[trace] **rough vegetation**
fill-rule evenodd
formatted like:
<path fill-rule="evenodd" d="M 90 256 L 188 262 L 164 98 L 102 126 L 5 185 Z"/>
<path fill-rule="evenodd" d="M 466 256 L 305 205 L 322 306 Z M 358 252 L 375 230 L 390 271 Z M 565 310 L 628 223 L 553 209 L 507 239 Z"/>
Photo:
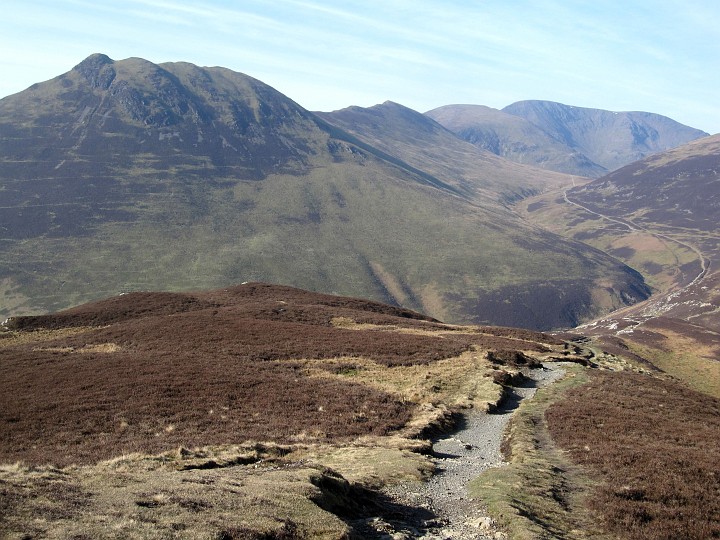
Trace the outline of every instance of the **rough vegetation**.
<path fill-rule="evenodd" d="M 60 538 L 78 536 L 132 538 L 172 536 L 190 538 L 344 538 L 369 516 L 411 511 L 381 498 L 373 490 L 389 483 L 426 478 L 434 468 L 428 457 L 430 434 L 450 428 L 463 408 L 491 409 L 503 397 L 496 370 L 486 356 L 488 351 L 521 351 L 519 358 L 563 354 L 562 340 L 522 329 L 449 326 L 414 312 L 369 301 L 312 293 L 287 287 L 250 283 L 231 288 L 199 293 L 131 293 L 46 316 L 11 318 L 0 340 L 0 447 L 1 533 Z"/>
<path fill-rule="evenodd" d="M 333 440 L 367 434 L 382 434 L 401 427 L 412 414 L 412 404 L 402 403 L 388 394 L 350 381 L 324 380 L 303 376 L 301 359 L 364 357 L 383 366 L 423 364 L 459 355 L 473 344 L 465 335 L 442 337 L 402 333 L 342 329 L 329 325 L 332 316 L 354 314 L 364 322 L 392 321 L 410 326 L 419 324 L 420 315 L 372 303 L 310 295 L 288 288 L 249 284 L 224 291 L 198 295 L 153 293 L 130 294 L 54 315 L 11 320 L 11 327 L 29 329 L 43 328 L 57 330 L 42 342 L 12 344 L 12 339 L 4 339 L 2 353 L 3 380 L 2 433 L 0 455 L 4 461 L 21 459 L 28 463 L 88 463 L 126 452 L 155 452 L 180 445 L 191 446 L 270 439 L 285 442 L 301 439 Z M 64 337 L 62 328 L 83 328 Z M 489 337 L 492 343 L 504 338 Z"/>
<path fill-rule="evenodd" d="M 550 406 L 546 414 L 549 428 L 554 440 L 567 451 L 574 461 L 586 467 L 601 483 L 586 501 L 611 534 L 619 538 L 657 540 L 683 538 L 700 540 L 720 537 L 720 482 L 717 465 L 720 461 L 720 401 L 692 390 L 677 382 L 628 373 L 595 373 L 590 383 L 569 391 L 566 397 Z"/>
<path fill-rule="evenodd" d="M 519 371 L 549 361 L 564 361 L 570 376 L 540 391 L 516 411 L 504 448 L 509 465 L 488 471 L 472 483 L 468 504 L 487 504 L 500 526 L 517 538 L 710 538 L 718 536 L 717 455 L 720 411 L 717 400 L 665 379 L 617 339 L 613 354 L 603 353 L 588 339 L 576 335 L 552 336 L 514 328 L 452 326 L 404 309 L 358 299 L 316 294 L 288 287 L 249 283 L 209 292 L 127 294 L 50 315 L 12 318 L 0 336 L 0 447 L 1 533 L 35 536 L 143 538 L 168 535 L 190 538 L 342 538 L 373 529 L 372 516 L 417 516 L 417 510 L 383 498 L 374 490 L 398 482 L 419 481 L 433 473 L 428 436 L 451 428 L 462 409 L 494 410 L 507 394 L 503 387 L 524 381 Z M 639 373 L 615 373 L 608 370 L 634 370 Z"/>

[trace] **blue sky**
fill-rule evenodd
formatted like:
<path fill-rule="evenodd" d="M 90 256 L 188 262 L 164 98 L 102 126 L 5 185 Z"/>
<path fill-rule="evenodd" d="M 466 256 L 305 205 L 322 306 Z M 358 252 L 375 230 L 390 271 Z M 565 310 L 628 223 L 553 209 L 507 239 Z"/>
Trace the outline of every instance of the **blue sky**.
<path fill-rule="evenodd" d="M 352 105 L 368 106 L 391 99 L 421 112 L 446 104 L 467 103 L 501 107 L 522 99 L 545 99 L 578 106 L 655 112 L 714 134 L 720 131 L 720 3 L 716 0 L 475 0 L 374 0 L 334 2 L 327 0 L 122 0 L 4 0 L 0 20 L 0 96 L 5 96 L 67 71 L 93 52 L 102 52 L 116 60 L 137 56 L 155 62 L 186 61 L 205 66 L 222 66 L 259 78 L 310 110 L 333 110 Z"/>

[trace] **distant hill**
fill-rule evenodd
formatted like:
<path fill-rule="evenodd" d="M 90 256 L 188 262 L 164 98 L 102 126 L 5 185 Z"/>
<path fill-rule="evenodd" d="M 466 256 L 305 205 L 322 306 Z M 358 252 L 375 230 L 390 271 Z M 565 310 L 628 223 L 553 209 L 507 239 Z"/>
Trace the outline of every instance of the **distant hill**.
<path fill-rule="evenodd" d="M 368 108 L 354 106 L 328 113 L 316 113 L 329 122 L 356 136 L 365 142 L 388 153 L 399 157 L 405 162 L 455 184 L 459 188 L 470 195 L 475 203 L 494 201 L 509 201 L 521 197 L 570 184 L 573 180 L 565 175 L 523 166 L 506 159 L 502 159 L 463 140 L 429 117 L 399 104 L 388 101 Z"/>
<path fill-rule="evenodd" d="M 144 290 L 188 290 L 226 286 L 245 281 L 265 281 L 378 300 L 414 309 L 447 321 L 503 324 L 546 329 L 574 324 L 612 308 L 643 299 L 649 293 L 638 273 L 600 252 L 529 226 L 505 206 L 505 200 L 566 182 L 562 176 L 514 165 L 471 147 L 428 119 L 428 140 L 407 138 L 395 144 L 362 128 L 350 133 L 339 120 L 315 115 L 260 81 L 222 68 L 203 68 L 185 63 L 154 64 L 136 57 L 118 62 L 97 53 L 66 73 L 0 101 L 0 188 L 4 200 L 0 212 L 0 316 L 53 311 L 120 292 Z M 416 122 L 426 118 L 407 109 L 389 106 L 380 125 L 396 115 L 398 121 L 386 129 L 401 129 L 400 117 Z M 457 167 L 433 155 L 432 144 L 441 139 L 448 150 L 462 154 Z"/>
<path fill-rule="evenodd" d="M 593 177 L 597 177 L 651 154 L 670 149 L 708 134 L 702 131 L 686 126 L 664 116 L 643 112 L 619 112 L 571 106 L 547 101 L 529 100 L 514 103 L 500 110 L 479 106 L 449 105 L 425 113 L 470 142 L 514 161 L 531 164 L 552 170 Z"/>
<path fill-rule="evenodd" d="M 610 215 L 623 216 L 636 216 L 637 221 L 711 231 L 717 231 L 720 220 L 720 134 L 706 137 L 631 164 L 589 184 L 569 191 L 572 197 L 586 205 Z"/>
<path fill-rule="evenodd" d="M 593 162 L 585 155 L 570 148 L 528 120 L 496 109 L 480 105 L 448 105 L 430 111 L 426 114 L 468 142 L 511 161 L 545 169 L 583 176 L 595 177 L 600 176 L 606 172 L 605 168 Z"/>

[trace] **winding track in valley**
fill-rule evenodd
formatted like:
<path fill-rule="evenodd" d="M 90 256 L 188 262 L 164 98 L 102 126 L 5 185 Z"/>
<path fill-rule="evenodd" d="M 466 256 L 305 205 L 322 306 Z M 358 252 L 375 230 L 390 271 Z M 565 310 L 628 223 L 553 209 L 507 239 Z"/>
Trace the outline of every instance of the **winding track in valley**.
<path fill-rule="evenodd" d="M 568 188 L 563 191 L 563 198 L 566 203 L 607 221 L 627 227 L 632 232 L 642 232 L 655 237 L 662 241 L 671 242 L 690 250 L 695 253 L 700 264 L 700 272 L 688 283 L 676 289 L 670 290 L 658 297 L 629 308 L 634 312 L 638 315 L 634 318 L 624 318 L 630 325 L 618 330 L 615 334 L 629 333 L 657 314 L 668 310 L 672 300 L 684 292 L 701 283 L 709 271 L 710 263 L 699 248 L 691 244 L 670 236 L 647 229 L 630 220 L 617 218 L 595 211 L 580 203 L 568 198 Z M 598 322 L 583 324 L 577 328 L 586 328 L 598 324 Z"/>

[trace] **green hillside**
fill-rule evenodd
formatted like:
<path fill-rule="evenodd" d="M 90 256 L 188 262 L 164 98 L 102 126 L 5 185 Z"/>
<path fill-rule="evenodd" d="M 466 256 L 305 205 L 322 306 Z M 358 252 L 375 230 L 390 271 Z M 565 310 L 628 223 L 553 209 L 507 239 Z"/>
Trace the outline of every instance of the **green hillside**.
<path fill-rule="evenodd" d="M 0 316 L 55 310 L 120 292 L 139 290 L 183 290 L 227 286 L 246 281 L 264 281 L 397 303 L 452 322 L 485 322 L 546 328 L 571 325 L 607 309 L 643 298 L 648 293 L 641 276 L 604 254 L 528 226 L 497 201 L 503 189 L 498 180 L 486 194 L 477 185 L 483 177 L 459 181 L 444 169 L 422 170 L 423 161 L 388 147 L 378 148 L 310 113 L 258 80 L 220 68 L 201 68 L 183 63 L 155 65 L 140 59 L 116 61 L 95 54 L 68 73 L 0 101 L 0 188 L 2 192 L 0 262 Z"/>

